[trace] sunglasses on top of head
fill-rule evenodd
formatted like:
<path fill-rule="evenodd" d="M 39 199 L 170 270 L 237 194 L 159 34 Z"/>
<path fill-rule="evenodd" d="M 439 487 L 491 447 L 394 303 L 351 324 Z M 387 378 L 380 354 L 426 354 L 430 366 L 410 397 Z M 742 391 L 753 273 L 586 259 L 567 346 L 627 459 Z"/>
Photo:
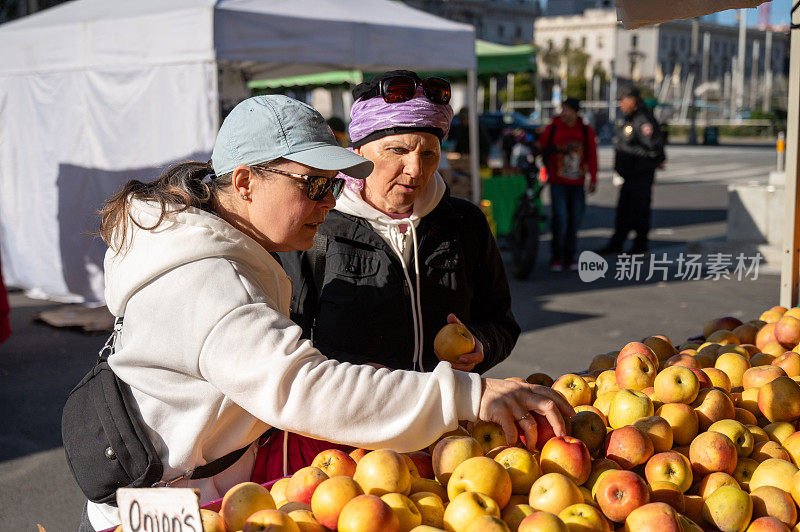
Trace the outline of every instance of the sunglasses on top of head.
<path fill-rule="evenodd" d="M 342 192 L 345 184 L 345 180 L 338 177 L 316 176 L 302 174 L 290 172 L 265 166 L 252 165 L 259 169 L 304 181 L 306 186 L 306 196 L 313 201 L 319 201 L 325 198 L 329 191 L 333 194 L 334 198 L 338 199 Z"/>
<path fill-rule="evenodd" d="M 438 77 L 430 77 L 420 80 L 408 75 L 396 75 L 381 80 L 373 93 L 370 97 L 381 96 L 386 103 L 396 103 L 409 101 L 414 98 L 418 87 L 422 87 L 424 95 L 432 102 L 438 104 L 445 104 L 449 103 L 451 96 L 451 87 L 448 80 Z"/>

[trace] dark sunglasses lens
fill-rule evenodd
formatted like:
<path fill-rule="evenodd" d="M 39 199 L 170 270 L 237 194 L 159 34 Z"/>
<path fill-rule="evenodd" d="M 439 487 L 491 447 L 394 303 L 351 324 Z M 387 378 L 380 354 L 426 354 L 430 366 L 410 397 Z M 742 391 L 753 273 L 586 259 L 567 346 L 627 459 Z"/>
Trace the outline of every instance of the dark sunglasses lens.
<path fill-rule="evenodd" d="M 345 184 L 345 180 L 341 178 L 332 178 L 332 182 L 331 189 L 333 195 L 335 199 L 339 198 L 343 190 Z"/>
<path fill-rule="evenodd" d="M 451 96 L 451 88 L 450 84 L 446 79 L 431 77 L 422 81 L 422 87 L 427 98 L 433 102 L 439 104 L 445 104 L 449 103 Z"/>
<path fill-rule="evenodd" d="M 316 201 L 323 200 L 330 190 L 333 194 L 334 198 L 338 198 L 342 191 L 345 181 L 340 178 L 314 177 L 309 180 L 308 195 L 309 199 Z"/>
<path fill-rule="evenodd" d="M 413 98 L 417 85 L 415 80 L 409 77 L 403 76 L 397 76 L 382 81 L 382 87 L 383 97 L 386 103 L 395 103 L 407 101 Z"/>

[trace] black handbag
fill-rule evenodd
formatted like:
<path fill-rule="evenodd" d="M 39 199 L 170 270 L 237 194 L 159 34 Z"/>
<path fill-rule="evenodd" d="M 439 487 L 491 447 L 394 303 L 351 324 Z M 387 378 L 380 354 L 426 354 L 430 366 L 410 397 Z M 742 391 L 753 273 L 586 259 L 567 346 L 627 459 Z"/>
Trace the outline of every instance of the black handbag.
<path fill-rule="evenodd" d="M 108 357 L 113 354 L 115 339 L 121 330 L 122 318 L 116 318 L 114 330 L 99 354 L 96 364 L 69 394 L 62 413 L 62 437 L 67 460 L 73 476 L 86 497 L 92 502 L 116 505 L 116 492 L 118 488 L 134 488 L 167 486 L 182 479 L 196 479 L 214 476 L 234 464 L 250 446 L 243 447 L 174 479 L 162 481 L 163 467 L 159 457 L 146 432 L 129 386 L 117 377 L 108 364 Z"/>

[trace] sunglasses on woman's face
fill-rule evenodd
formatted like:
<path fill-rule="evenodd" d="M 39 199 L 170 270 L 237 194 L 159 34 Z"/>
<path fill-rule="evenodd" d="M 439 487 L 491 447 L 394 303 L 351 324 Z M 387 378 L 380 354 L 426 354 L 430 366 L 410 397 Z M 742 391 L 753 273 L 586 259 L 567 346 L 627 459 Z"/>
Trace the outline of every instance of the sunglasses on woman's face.
<path fill-rule="evenodd" d="M 306 194 L 309 199 L 315 201 L 319 201 L 325 198 L 328 192 L 331 191 L 335 199 L 340 196 L 345 184 L 345 180 L 337 177 L 315 176 L 295 173 L 268 167 L 255 165 L 257 168 L 296 179 L 304 181 L 306 185 Z"/>
<path fill-rule="evenodd" d="M 451 96 L 451 87 L 448 80 L 438 77 L 429 77 L 420 81 L 410 76 L 402 75 L 398 75 L 381 80 L 378 87 L 379 93 L 383 98 L 386 103 L 397 103 L 411 100 L 415 95 L 418 87 L 422 87 L 424 95 L 432 102 L 438 104 L 445 104 L 449 103 Z"/>

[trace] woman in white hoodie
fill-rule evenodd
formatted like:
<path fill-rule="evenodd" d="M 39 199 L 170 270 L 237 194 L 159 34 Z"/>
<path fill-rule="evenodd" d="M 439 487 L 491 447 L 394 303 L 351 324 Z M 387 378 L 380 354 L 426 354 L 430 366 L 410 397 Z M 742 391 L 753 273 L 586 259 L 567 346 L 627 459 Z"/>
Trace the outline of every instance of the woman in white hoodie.
<path fill-rule="evenodd" d="M 340 170 L 356 178 L 364 178 L 373 168 L 368 161 L 339 147 L 319 113 L 303 103 L 281 96 L 259 96 L 240 103 L 223 122 L 214 147 L 211 164 L 191 162 L 174 166 L 153 182 L 131 181 L 104 205 L 101 234 L 110 246 L 105 263 L 107 305 L 115 316 L 125 318 L 109 364 L 120 379 L 127 383 L 164 469 L 162 480 L 173 486 L 199 489 L 202 503 L 220 497 L 231 486 L 250 479 L 256 455 L 255 445 L 225 471 L 211 477 L 187 480 L 194 469 L 255 441 L 269 426 L 354 446 L 410 451 L 424 447 L 462 420 L 487 419 L 501 424 L 512 442 L 519 428 L 535 442 L 536 427 L 529 411 L 545 414 L 560 434 L 564 432 L 563 416 L 572 414 L 568 404 L 552 390 L 516 382 L 492 380 L 454 370 L 446 362 L 427 374 L 330 361 L 301 336 L 302 330 L 288 318 L 293 285 L 271 252 L 310 248 L 317 228 L 333 205 L 344 182 L 335 177 Z M 116 507 L 88 502 L 79 530 L 101 530 L 119 523 Z"/>

